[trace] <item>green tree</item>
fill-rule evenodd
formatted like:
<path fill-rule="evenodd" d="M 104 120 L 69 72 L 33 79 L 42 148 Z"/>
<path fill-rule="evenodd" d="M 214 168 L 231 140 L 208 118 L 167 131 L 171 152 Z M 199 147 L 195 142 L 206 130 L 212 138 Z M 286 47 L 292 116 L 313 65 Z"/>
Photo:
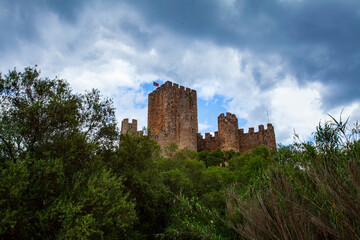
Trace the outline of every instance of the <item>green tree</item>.
<path fill-rule="evenodd" d="M 23 73 L 13 70 L 3 77 L 0 73 L 0 207 L 2 211 L 0 218 L 0 238 L 27 239 L 33 238 L 50 239 L 57 238 L 61 239 L 112 238 L 116 239 L 130 233 L 136 220 L 135 203 L 129 199 L 129 194 L 123 183 L 125 178 L 115 174 L 104 161 L 116 151 L 118 138 L 114 110 L 109 99 L 103 100 L 96 89 L 84 94 L 73 94 L 67 82 L 60 79 L 43 79 L 39 77 L 40 73 L 36 68 L 26 68 Z"/>
<path fill-rule="evenodd" d="M 159 179 L 159 173 L 155 167 L 155 162 L 160 156 L 160 148 L 156 141 L 152 139 L 151 135 L 141 136 L 137 134 L 125 134 L 121 136 L 119 146 L 114 155 L 105 162 L 113 169 L 116 174 L 125 178 L 124 184 L 129 193 L 129 197 L 136 203 L 136 210 L 139 222 L 133 227 L 138 230 L 134 239 L 151 238 L 153 234 L 163 231 L 167 223 L 168 209 L 171 203 L 171 199 L 167 190 L 163 183 Z"/>
<path fill-rule="evenodd" d="M 264 146 L 255 146 L 252 152 L 247 152 L 240 155 L 236 155 L 229 160 L 229 166 L 230 170 L 235 172 L 238 180 L 241 184 L 245 186 L 252 182 L 252 180 L 257 178 L 259 176 L 266 170 L 268 165 L 271 163 L 270 152 L 268 148 Z"/>
<path fill-rule="evenodd" d="M 109 99 L 102 100 L 98 91 L 93 90 L 83 95 L 79 94 L 73 94 L 67 82 L 57 78 L 52 80 L 39 78 L 40 72 L 35 68 L 26 68 L 23 73 L 13 70 L 3 78 L 0 74 L 0 102 L 2 103 L 0 107 L 0 137 L 3 157 L 9 157 L 15 160 L 17 158 L 23 158 L 28 155 L 35 157 L 42 157 L 47 152 L 60 155 L 64 150 L 59 148 L 65 139 L 79 138 L 80 135 L 88 142 L 105 146 L 111 146 L 111 142 L 117 140 L 116 124 L 114 110 Z"/>
<path fill-rule="evenodd" d="M 210 152 L 206 150 L 202 151 L 198 153 L 199 160 L 203 161 L 207 167 L 209 166 L 213 166 L 218 165 L 224 162 L 225 160 L 224 156 L 224 152 L 219 149 L 221 148 L 218 148 L 214 151 Z"/>

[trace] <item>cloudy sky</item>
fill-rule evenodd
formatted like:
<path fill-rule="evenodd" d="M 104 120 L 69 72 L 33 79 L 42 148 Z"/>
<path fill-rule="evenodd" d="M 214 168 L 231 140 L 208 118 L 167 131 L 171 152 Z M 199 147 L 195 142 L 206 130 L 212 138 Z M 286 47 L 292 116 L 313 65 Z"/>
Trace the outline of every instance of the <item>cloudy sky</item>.
<path fill-rule="evenodd" d="M 161 83 L 169 80 L 197 90 L 198 97 L 199 129 L 202 133 L 217 131 L 217 116 L 223 112 L 236 113 L 241 129 L 268 123 L 268 119 L 274 125 L 278 144 L 291 144 L 294 130 L 299 134 L 301 139 L 309 139 L 319 121 L 329 120 L 328 113 L 337 117 L 343 109 L 343 117 L 350 117 L 351 121 L 360 120 L 360 0 L 167 0 L 132 0 L 116 1 L 78 0 L 74 1 L 58 0 L 0 0 L 0 71 L 4 74 L 15 67 L 19 70 L 37 64 L 43 77 L 67 79 L 75 92 L 83 92 L 87 89 L 98 88 L 105 97 L 113 97 L 119 122 L 125 117 L 138 119 L 139 128 L 147 126 L 147 94 L 154 90 L 153 81 Z"/>

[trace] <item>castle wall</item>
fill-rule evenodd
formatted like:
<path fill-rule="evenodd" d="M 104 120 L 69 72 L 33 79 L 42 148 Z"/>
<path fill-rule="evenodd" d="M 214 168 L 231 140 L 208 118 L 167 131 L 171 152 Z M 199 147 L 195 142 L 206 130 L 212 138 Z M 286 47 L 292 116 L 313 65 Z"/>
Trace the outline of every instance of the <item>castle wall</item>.
<path fill-rule="evenodd" d="M 198 137 L 198 142 L 197 149 L 198 153 L 200 151 L 206 150 L 211 151 L 209 152 L 216 150 L 219 146 L 220 148 L 220 140 L 218 134 L 218 132 L 215 132 L 213 137 L 210 133 L 205 133 L 205 140 L 199 132 Z"/>
<path fill-rule="evenodd" d="M 264 145 L 271 148 L 276 146 L 274 128 L 270 123 L 265 130 L 263 125 L 259 125 L 259 129 L 256 133 L 253 128 L 249 128 L 248 133 L 244 133 L 244 129 L 238 129 L 238 120 L 235 114 L 228 113 L 219 115 L 218 120 L 218 132 L 215 132 L 213 137 L 210 133 L 206 133 L 204 138 L 198 133 L 197 102 L 196 91 L 168 81 L 149 94 L 148 101 L 148 130 L 153 132 L 155 140 L 163 147 L 175 142 L 180 149 L 187 148 L 196 151 L 201 151 L 205 150 L 212 151 L 216 150 L 218 147 L 222 150 L 233 150 L 237 152 L 247 152 L 252 150 L 253 146 L 258 145 Z M 128 119 L 122 120 L 121 133 L 133 132 L 143 136 L 143 131 L 137 131 L 137 122 L 134 118 L 131 124 Z"/>
<path fill-rule="evenodd" d="M 249 128 L 249 129 L 248 133 L 244 133 L 244 129 L 240 129 L 238 130 L 239 140 L 239 152 L 247 152 L 251 151 L 253 146 L 258 145 L 264 145 L 270 148 L 275 147 L 276 145 L 274 129 L 272 125 L 273 124 L 267 124 L 267 130 L 266 128 L 265 130 L 263 125 L 259 125 L 259 131 L 257 132 L 254 131 L 254 128 Z"/>
<path fill-rule="evenodd" d="M 167 82 L 149 94 L 148 107 L 148 128 L 155 134 L 155 138 L 160 146 L 166 146 L 172 142 L 177 144 L 180 149 L 187 148 L 197 151 L 197 134 L 198 130 L 197 109 L 197 100 L 196 91 L 167 81 Z"/>
<path fill-rule="evenodd" d="M 127 118 L 126 118 L 122 121 L 121 128 L 121 134 L 125 134 L 129 132 L 133 132 L 133 133 L 137 132 L 137 120 L 133 119 L 131 123 L 129 123 L 129 119 Z"/>
<path fill-rule="evenodd" d="M 226 116 L 224 114 L 220 114 L 218 118 L 218 132 L 215 132 L 215 136 L 211 136 L 211 133 L 206 133 L 204 138 L 198 133 L 198 146 L 197 144 L 198 151 L 208 150 L 209 151 L 215 151 L 219 146 L 221 150 L 229 150 L 231 149 L 237 152 L 250 152 L 254 146 L 259 145 L 264 145 L 270 148 L 275 147 L 276 145 L 274 129 L 272 124 L 267 124 L 267 129 L 264 129 L 264 125 L 259 125 L 259 129 L 258 132 L 255 132 L 254 128 L 249 128 L 248 133 L 244 133 L 244 129 L 238 129 L 238 121 L 235 114 L 227 113 Z"/>
<path fill-rule="evenodd" d="M 143 130 L 137 131 L 137 120 L 135 119 L 134 118 L 130 124 L 128 118 L 124 118 L 126 119 L 122 120 L 121 127 L 121 134 L 126 134 L 128 133 L 133 134 L 135 133 L 139 135 L 139 136 L 143 136 L 144 134 Z"/>

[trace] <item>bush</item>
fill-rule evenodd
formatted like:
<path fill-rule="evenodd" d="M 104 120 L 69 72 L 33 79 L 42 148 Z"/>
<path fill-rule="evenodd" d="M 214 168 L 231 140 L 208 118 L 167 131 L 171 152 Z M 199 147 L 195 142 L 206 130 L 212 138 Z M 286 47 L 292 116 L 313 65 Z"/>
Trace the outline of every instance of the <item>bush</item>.
<path fill-rule="evenodd" d="M 228 188 L 228 211 L 230 219 L 229 226 L 243 237 L 254 239 L 289 239 L 293 238 L 300 239 L 358 239 L 360 235 L 360 173 L 359 142 L 357 138 L 359 132 L 358 128 L 348 129 L 345 123 L 335 121 L 318 126 L 314 145 L 310 143 L 298 144 L 296 148 L 290 148 L 283 152 L 287 156 L 278 155 L 279 162 L 268 169 L 265 175 L 259 178 L 258 182 L 253 185 L 254 190 L 245 195 L 238 194 L 236 188 Z M 308 157 L 297 162 L 301 165 L 297 167 L 286 163 L 293 162 L 290 158 L 299 156 Z"/>

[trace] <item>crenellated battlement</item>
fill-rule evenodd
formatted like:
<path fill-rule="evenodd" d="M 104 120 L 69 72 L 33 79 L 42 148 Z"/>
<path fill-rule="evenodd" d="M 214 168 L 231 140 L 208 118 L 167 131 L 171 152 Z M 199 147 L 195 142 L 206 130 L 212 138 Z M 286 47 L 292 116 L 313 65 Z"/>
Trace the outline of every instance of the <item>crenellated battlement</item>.
<path fill-rule="evenodd" d="M 122 120 L 121 129 L 121 134 L 125 134 L 130 132 L 134 133 L 137 132 L 137 120 L 135 119 L 131 120 L 133 121 L 131 122 L 130 123 L 128 118 L 126 118 Z"/>
<path fill-rule="evenodd" d="M 197 150 L 200 151 L 206 150 L 210 151 L 214 151 L 215 149 L 219 147 L 220 141 L 219 136 L 217 131 L 213 133 L 215 134 L 209 133 L 205 133 L 205 139 L 199 132 L 197 135 Z"/>
<path fill-rule="evenodd" d="M 197 108 L 197 103 L 196 90 L 190 89 L 178 84 L 167 81 L 148 95 L 148 129 L 154 133 L 154 139 L 163 147 L 175 142 L 180 148 L 188 148 L 197 151 L 207 150 L 212 152 L 218 148 L 225 150 L 233 150 L 237 152 L 242 152 L 251 151 L 252 147 L 256 145 L 264 145 L 270 148 L 276 146 L 274 128 L 272 124 L 268 123 L 266 130 L 264 125 L 259 125 L 256 132 L 254 127 L 250 127 L 247 132 L 238 128 L 238 120 L 235 114 L 228 112 L 226 114 L 222 113 L 218 116 L 218 131 L 211 133 L 205 133 L 204 136 L 198 133 Z M 137 130 L 137 120 L 130 123 L 128 119 L 124 119 L 122 123 L 121 133 L 126 132 L 130 130 L 136 132 Z M 138 131 L 138 134 L 142 135 L 142 131 Z"/>
<path fill-rule="evenodd" d="M 273 129 L 273 125 L 269 123 L 268 122 L 266 130 L 264 127 L 264 125 L 258 125 L 258 130 L 256 133 L 255 130 L 253 127 L 249 128 L 247 133 L 243 131 L 245 130 L 242 128 L 238 130 L 238 134 L 255 134 L 261 132 L 270 130 L 271 132 Z"/>
<path fill-rule="evenodd" d="M 224 113 L 221 113 L 218 117 L 218 121 L 221 122 L 227 122 L 236 123 L 237 125 L 238 120 L 235 114 L 233 114 L 229 112 L 227 112 L 225 116 Z"/>
<path fill-rule="evenodd" d="M 166 81 L 166 82 L 157 88 L 152 92 L 148 95 L 154 96 L 153 95 L 159 94 L 159 92 L 168 91 L 170 90 L 177 91 L 180 93 L 195 94 L 196 96 L 196 90 L 194 90 L 190 88 L 185 87 L 176 83 L 174 83 L 170 81 Z"/>
<path fill-rule="evenodd" d="M 137 120 L 135 119 L 131 120 L 133 121 L 131 122 L 130 123 L 128 118 L 126 118 L 122 120 L 121 129 L 121 134 L 136 134 L 143 137 L 144 133 L 142 130 L 138 131 L 137 128 Z"/>
<path fill-rule="evenodd" d="M 213 134 L 208 132 L 206 133 L 205 134 L 205 139 L 219 138 L 218 137 L 218 131 L 215 131 Z"/>
<path fill-rule="evenodd" d="M 213 132 L 215 133 L 206 132 L 204 136 L 200 133 L 197 134 L 199 138 L 207 140 L 207 139 L 211 139 L 218 138 L 218 131 Z"/>
<path fill-rule="evenodd" d="M 218 131 L 215 136 L 214 136 L 209 133 L 205 133 L 205 139 L 201 135 L 197 138 L 200 143 L 198 145 L 198 149 L 206 150 L 210 151 L 215 150 L 218 146 L 223 150 L 227 150 L 231 149 L 238 152 L 242 152 L 251 151 L 252 147 L 256 145 L 264 145 L 269 147 L 273 147 L 276 145 L 275 141 L 275 137 L 274 130 L 272 124 L 267 124 L 267 129 L 264 128 L 264 125 L 259 125 L 256 132 L 254 127 L 250 127 L 245 134 L 244 129 L 238 129 L 238 120 L 235 114 L 227 112 L 226 115 L 223 113 L 218 116 Z"/>
<path fill-rule="evenodd" d="M 165 87 L 173 88 L 174 89 L 181 92 L 193 93 L 195 92 L 196 94 L 196 90 L 194 90 L 190 88 L 185 87 L 176 83 L 173 83 L 169 81 L 166 81 L 164 85 L 165 85 Z"/>
<path fill-rule="evenodd" d="M 137 125 L 137 120 L 135 119 L 131 120 L 133 121 L 131 122 L 130 123 L 128 118 L 125 118 L 125 120 L 124 118 L 122 122 L 125 124 L 134 125 L 138 126 Z"/>

